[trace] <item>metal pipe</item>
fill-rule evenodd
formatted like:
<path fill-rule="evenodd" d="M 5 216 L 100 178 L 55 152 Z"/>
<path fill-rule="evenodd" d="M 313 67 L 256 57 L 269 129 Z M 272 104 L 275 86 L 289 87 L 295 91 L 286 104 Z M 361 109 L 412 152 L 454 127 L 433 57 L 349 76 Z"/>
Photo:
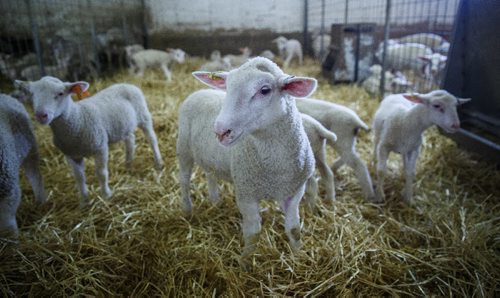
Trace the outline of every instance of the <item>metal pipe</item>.
<path fill-rule="evenodd" d="M 323 33 L 324 35 L 325 15 L 325 0 L 322 0 L 321 15 L 321 19 L 320 38 L 320 49 L 319 56 L 321 62 L 324 54 L 324 38 Z"/>
<path fill-rule="evenodd" d="M 146 7 L 145 0 L 141 0 L 142 16 L 142 31 L 143 45 L 145 49 L 147 49 L 149 45 L 148 34 L 148 32 L 146 24 Z"/>
<path fill-rule="evenodd" d="M 344 25 L 347 25 L 348 21 L 348 10 L 349 4 L 348 6 L 349 0 L 345 0 L 345 4 L 344 19 Z"/>
<path fill-rule="evenodd" d="M 305 0 L 304 3 L 304 24 L 303 33 L 304 51 L 308 53 L 309 45 L 308 26 L 308 8 L 309 4 L 308 0 Z"/>
<path fill-rule="evenodd" d="M 385 84 L 386 58 L 387 45 L 389 37 L 390 24 L 391 2 L 391 0 L 386 0 L 386 10 L 385 14 L 384 33 L 384 40 L 382 56 L 382 70 L 379 89 L 380 97 L 381 98 L 383 97 L 385 90 Z"/>
<path fill-rule="evenodd" d="M 33 39 L 33 41 L 37 58 L 37 60 L 40 72 L 40 76 L 44 77 L 46 73 L 44 68 L 43 57 L 43 50 L 40 43 L 39 32 L 38 26 L 33 16 L 31 6 L 31 0 L 25 0 L 27 7 L 30 23 Z"/>

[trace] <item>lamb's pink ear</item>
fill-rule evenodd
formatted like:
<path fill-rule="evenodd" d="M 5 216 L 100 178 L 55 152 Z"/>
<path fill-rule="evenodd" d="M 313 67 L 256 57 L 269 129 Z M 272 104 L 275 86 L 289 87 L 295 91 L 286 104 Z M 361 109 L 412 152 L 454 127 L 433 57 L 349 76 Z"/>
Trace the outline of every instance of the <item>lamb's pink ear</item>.
<path fill-rule="evenodd" d="M 404 98 L 414 103 L 423 104 L 426 102 L 427 102 L 425 98 L 421 97 L 420 94 L 416 93 L 414 94 L 402 94 Z"/>
<path fill-rule="evenodd" d="M 316 90 L 317 84 L 317 80 L 313 78 L 301 77 L 286 77 L 283 81 L 281 88 L 282 91 L 294 97 L 300 98 L 304 98 L 309 96 Z"/>
<path fill-rule="evenodd" d="M 90 86 L 88 82 L 82 81 L 76 81 L 78 82 L 66 83 L 65 82 L 65 87 L 67 92 L 71 94 L 74 94 L 86 92 Z"/>
<path fill-rule="evenodd" d="M 196 71 L 192 73 L 193 76 L 203 83 L 213 88 L 224 90 L 226 90 L 226 80 L 228 73 L 226 72 L 212 72 Z"/>

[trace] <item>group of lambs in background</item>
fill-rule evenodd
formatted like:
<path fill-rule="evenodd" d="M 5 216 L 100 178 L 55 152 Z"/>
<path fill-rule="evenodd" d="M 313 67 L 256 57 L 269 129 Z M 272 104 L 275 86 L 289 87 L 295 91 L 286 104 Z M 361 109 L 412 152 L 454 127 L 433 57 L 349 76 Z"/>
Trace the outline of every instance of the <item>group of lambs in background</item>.
<path fill-rule="evenodd" d="M 299 203 L 305 193 L 309 207 L 313 207 L 318 187 L 314 173 L 316 164 L 326 191 L 326 199 L 331 202 L 335 199 L 333 172 L 344 164 L 352 167 L 367 201 L 377 203 L 384 201 L 383 184 L 389 152 L 402 154 L 406 182 L 402 198 L 411 203 L 412 183 L 423 131 L 435 124 L 448 132 L 456 132 L 460 126 L 456 109 L 458 105 L 469 100 L 458 98 L 443 90 L 436 90 L 425 94 L 407 93 L 389 95 L 382 102 L 374 117 L 373 125 L 377 183 L 373 186 L 367 167 L 357 154 L 355 147 L 357 131 L 370 129 L 354 112 L 346 107 L 318 99 L 309 98 L 316 88 L 318 82 L 313 78 L 288 75 L 269 58 L 261 57 L 249 58 L 250 53 L 247 49 L 241 56 L 223 56 L 215 51 L 212 60 L 242 65 L 229 71 L 196 71 L 192 74 L 200 81 L 212 88 L 196 91 L 185 99 L 179 110 L 177 152 L 180 172 L 179 177 L 183 209 L 188 214 L 193 211 L 189 188 L 193 165 L 199 165 L 207 175 L 210 201 L 219 202 L 219 195 L 217 183 L 219 179 L 234 182 L 237 205 L 242 216 L 242 229 L 244 241 L 243 260 L 252 254 L 261 228 L 259 200 L 272 199 L 279 203 L 285 215 L 285 231 L 293 249 L 300 248 L 300 234 Z M 82 207 L 87 206 L 89 197 L 84 170 L 84 158 L 95 157 L 96 172 L 104 199 L 111 197 L 112 192 L 108 185 L 108 145 L 122 140 L 125 144 L 126 165 L 130 166 L 134 153 L 136 128 L 143 130 L 151 146 L 156 168 L 161 170 L 163 162 L 145 97 L 140 89 L 130 84 L 115 84 L 82 101 L 74 102 L 71 96 L 86 91 L 90 85 L 85 81 L 64 82 L 57 78 L 48 76 L 36 81 L 14 81 L 16 85 L 32 105 L 38 123 L 51 126 L 54 144 L 65 156 L 73 171 L 80 194 Z M 20 166 L 24 168 L 38 203 L 42 203 L 47 199 L 38 165 L 37 147 L 29 116 L 21 103 L 6 94 L 0 97 L 0 167 L 0 233 L 17 236 L 16 212 L 21 198 L 19 179 Z M 126 51 L 132 71 L 141 74 L 148 66 L 161 66 L 167 79 L 171 78 L 170 63 L 184 61 L 184 51 L 176 49 L 169 52 L 137 48 Z M 287 66 L 293 56 L 301 56 L 296 41 L 275 39 Z M 326 144 L 330 144 L 339 155 L 331 169 L 326 162 Z"/>

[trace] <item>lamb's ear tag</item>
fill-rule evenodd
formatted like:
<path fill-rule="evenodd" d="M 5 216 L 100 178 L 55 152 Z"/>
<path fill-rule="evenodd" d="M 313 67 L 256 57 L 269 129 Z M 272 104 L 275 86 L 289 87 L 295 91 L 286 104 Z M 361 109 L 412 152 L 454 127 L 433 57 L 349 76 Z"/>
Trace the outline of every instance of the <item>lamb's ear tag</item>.
<path fill-rule="evenodd" d="M 83 92 L 80 86 L 81 85 L 76 84 L 75 86 L 74 84 L 70 90 L 70 91 L 76 94 L 77 98 L 77 100 L 81 100 L 85 98 L 90 96 L 90 92 L 88 90 Z"/>
<path fill-rule="evenodd" d="M 211 80 L 215 81 L 224 80 L 224 78 L 218 75 L 216 75 L 218 74 L 213 72 L 209 74 L 208 77 Z"/>

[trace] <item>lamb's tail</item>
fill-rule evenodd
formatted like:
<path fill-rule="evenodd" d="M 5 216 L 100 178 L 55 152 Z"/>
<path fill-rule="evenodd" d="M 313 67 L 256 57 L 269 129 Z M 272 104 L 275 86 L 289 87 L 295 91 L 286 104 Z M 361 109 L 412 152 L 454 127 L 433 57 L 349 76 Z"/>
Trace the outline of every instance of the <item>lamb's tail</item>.
<path fill-rule="evenodd" d="M 318 132 L 321 137 L 322 138 L 327 140 L 327 142 L 332 144 L 336 142 L 337 140 L 337 135 L 333 132 L 327 129 L 321 125 L 320 124 L 317 128 Z"/>
<path fill-rule="evenodd" d="M 371 130 L 369 126 L 358 117 L 357 117 L 355 118 L 354 119 L 355 128 L 354 131 L 354 135 L 357 135 L 359 131 L 359 129 L 362 129 L 368 132 Z"/>

